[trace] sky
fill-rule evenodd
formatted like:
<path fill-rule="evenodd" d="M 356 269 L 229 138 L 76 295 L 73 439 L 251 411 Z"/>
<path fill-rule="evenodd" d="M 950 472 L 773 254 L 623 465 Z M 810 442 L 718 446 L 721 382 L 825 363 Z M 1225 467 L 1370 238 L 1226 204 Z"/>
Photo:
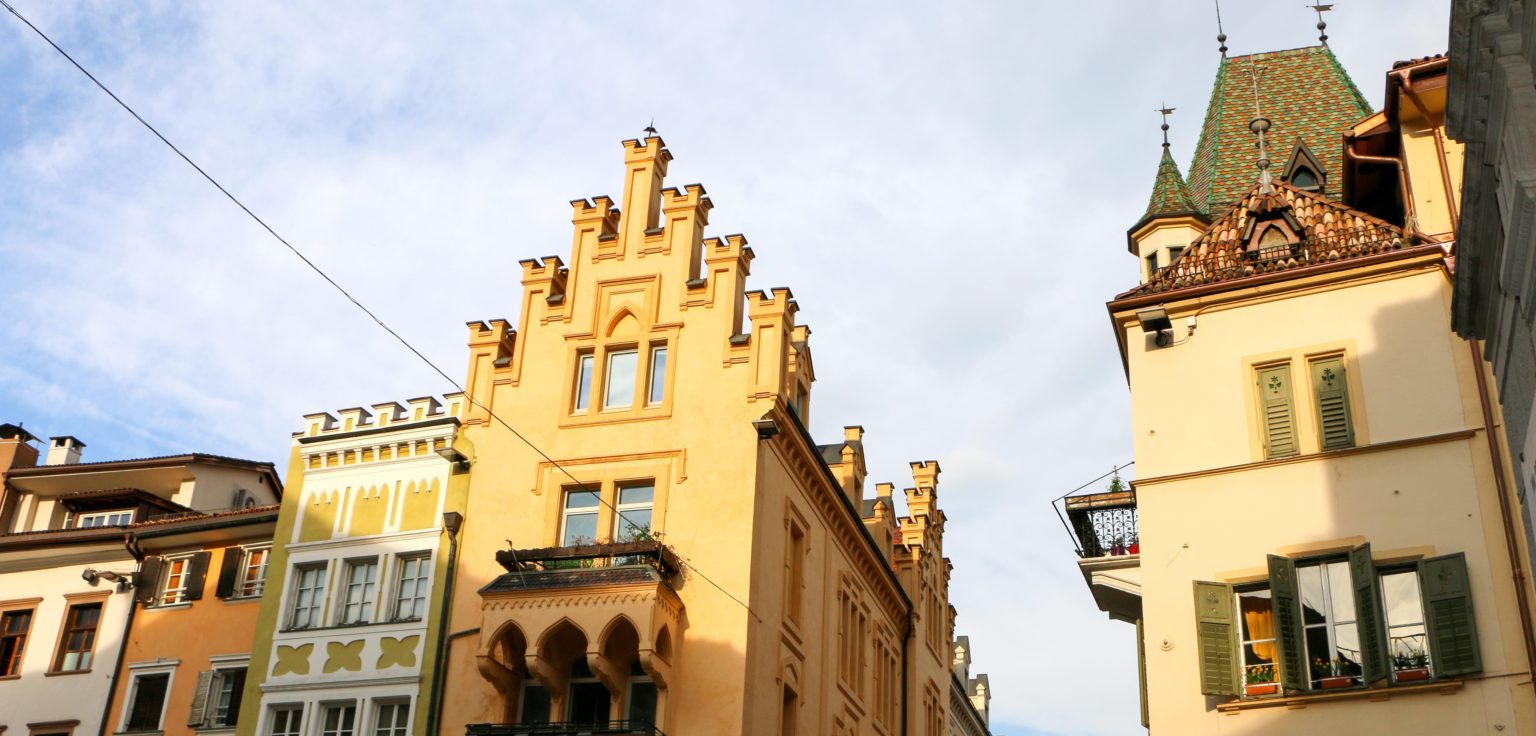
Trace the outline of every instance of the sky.
<path fill-rule="evenodd" d="M 847 423 L 865 426 L 871 480 L 910 485 L 909 460 L 939 459 L 957 625 L 993 686 L 993 732 L 1012 736 L 1138 734 L 1134 629 L 1097 611 L 1050 501 L 1131 458 L 1127 386 L 1103 302 L 1137 282 L 1124 233 L 1144 211 L 1159 154 L 1158 106 L 1173 106 L 1171 148 L 1186 172 L 1219 59 L 1210 2 L 934 2 L 361 3 L 205 3 L 9 0 L 164 134 L 453 377 L 464 375 L 466 321 L 517 316 L 521 259 L 570 252 L 569 199 L 622 192 L 622 139 L 637 137 L 652 118 L 674 156 L 668 183 L 702 182 L 712 198 L 711 233 L 745 233 L 757 255 L 749 288 L 792 287 L 817 358 L 812 434 L 833 442 Z M 367 319 L 10 15 L 0 17 L 0 422 L 22 422 L 37 435 L 77 435 L 89 461 L 198 451 L 275 461 L 281 470 L 302 414 L 453 390 Z M 1343 0 L 1328 16 L 1331 46 L 1371 103 L 1379 108 L 1390 62 L 1446 49 L 1449 0 Z M 1316 44 L 1316 18 L 1305 4 L 1230 0 L 1221 10 L 1233 55 Z"/>

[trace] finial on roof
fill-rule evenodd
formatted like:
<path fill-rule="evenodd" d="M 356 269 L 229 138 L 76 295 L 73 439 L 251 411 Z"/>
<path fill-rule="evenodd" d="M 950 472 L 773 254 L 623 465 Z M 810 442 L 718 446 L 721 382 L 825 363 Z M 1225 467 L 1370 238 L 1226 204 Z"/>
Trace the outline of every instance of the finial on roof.
<path fill-rule="evenodd" d="M 1226 43 L 1227 37 L 1223 30 L 1220 12 L 1219 0 L 1214 0 L 1215 4 L 1217 24 L 1218 24 L 1218 34 L 1217 39 L 1220 45 L 1218 50 L 1225 59 L 1228 49 Z"/>
<path fill-rule="evenodd" d="M 652 118 L 648 124 L 642 131 L 647 134 L 647 137 L 653 137 L 657 136 L 658 132 L 654 125 L 654 118 Z"/>
<path fill-rule="evenodd" d="M 1328 36 L 1326 32 L 1327 23 L 1323 19 L 1322 13 L 1332 10 L 1333 4 L 1323 4 L 1319 2 L 1312 5 L 1308 6 L 1316 11 L 1318 18 L 1317 28 L 1320 34 L 1319 39 L 1322 45 L 1326 47 Z"/>
<path fill-rule="evenodd" d="M 1162 115 L 1162 121 L 1161 128 L 1163 136 L 1163 141 L 1162 145 L 1165 149 L 1169 147 L 1168 133 L 1169 127 L 1167 120 L 1168 116 L 1174 112 L 1176 108 L 1167 107 L 1165 102 L 1162 107 L 1155 111 Z"/>
<path fill-rule="evenodd" d="M 1260 68 L 1254 63 L 1250 62 L 1247 71 L 1253 86 L 1255 115 L 1248 127 L 1257 137 L 1257 147 L 1260 153 L 1255 165 L 1259 169 L 1260 192 L 1267 194 L 1273 192 L 1272 177 L 1268 170 L 1271 163 L 1268 156 L 1265 134 L 1271 127 L 1271 121 L 1262 115 L 1260 103 L 1260 90 L 1259 79 L 1266 70 Z"/>

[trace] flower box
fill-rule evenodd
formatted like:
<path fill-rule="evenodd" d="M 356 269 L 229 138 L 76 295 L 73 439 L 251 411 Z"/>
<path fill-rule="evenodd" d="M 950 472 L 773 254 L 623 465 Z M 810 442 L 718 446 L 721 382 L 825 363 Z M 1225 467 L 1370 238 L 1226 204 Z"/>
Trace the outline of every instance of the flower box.
<path fill-rule="evenodd" d="M 1332 676 L 1320 678 L 1320 688 L 1326 690 L 1352 688 L 1355 684 L 1355 678 L 1352 676 Z"/>
<path fill-rule="evenodd" d="M 1397 682 L 1406 682 L 1425 681 L 1431 679 L 1431 672 L 1426 668 L 1413 668 L 1396 671 L 1394 677 Z"/>
<path fill-rule="evenodd" d="M 1272 695 L 1276 694 L 1279 690 L 1279 683 L 1257 683 L 1245 685 L 1244 692 L 1247 697 L 1256 697 Z"/>

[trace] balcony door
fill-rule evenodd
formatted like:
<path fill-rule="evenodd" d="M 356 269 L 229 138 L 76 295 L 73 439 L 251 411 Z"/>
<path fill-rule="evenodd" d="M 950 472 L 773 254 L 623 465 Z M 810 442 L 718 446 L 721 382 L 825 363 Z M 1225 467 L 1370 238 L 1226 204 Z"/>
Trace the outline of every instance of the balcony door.
<path fill-rule="evenodd" d="M 567 721 L 574 724 L 588 725 L 595 724 L 605 724 L 609 722 L 611 702 L 610 694 L 605 686 L 595 680 L 579 680 L 573 679 L 570 684 L 570 691 Z"/>

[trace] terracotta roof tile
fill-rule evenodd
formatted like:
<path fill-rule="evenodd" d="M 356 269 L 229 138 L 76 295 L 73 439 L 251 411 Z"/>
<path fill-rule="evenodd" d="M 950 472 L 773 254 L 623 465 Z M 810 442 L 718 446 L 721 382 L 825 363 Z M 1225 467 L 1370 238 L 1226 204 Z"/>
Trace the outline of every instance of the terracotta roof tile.
<path fill-rule="evenodd" d="M 1409 245 L 1401 230 L 1387 222 L 1328 199 L 1277 181 L 1272 192 L 1265 195 L 1258 184 L 1209 226 L 1172 264 L 1160 270 L 1146 283 L 1118 297 L 1167 292 L 1261 274 L 1302 268 L 1401 249 Z M 1252 247 L 1258 221 L 1283 220 L 1289 228 L 1299 226 L 1298 240 L 1260 249 Z"/>
<path fill-rule="evenodd" d="M 1268 134 L 1271 161 L 1283 162 L 1298 140 L 1308 144 L 1332 181 L 1342 181 L 1342 132 L 1374 111 L 1330 51 L 1323 45 L 1227 58 L 1221 60 L 1188 180 L 1190 196 L 1204 213 L 1217 213 L 1244 195 L 1257 180 L 1253 134 L 1247 128 L 1254 115 L 1254 91 L 1247 72 L 1254 63 L 1262 70 L 1259 84 L 1262 112 L 1273 124 Z"/>

